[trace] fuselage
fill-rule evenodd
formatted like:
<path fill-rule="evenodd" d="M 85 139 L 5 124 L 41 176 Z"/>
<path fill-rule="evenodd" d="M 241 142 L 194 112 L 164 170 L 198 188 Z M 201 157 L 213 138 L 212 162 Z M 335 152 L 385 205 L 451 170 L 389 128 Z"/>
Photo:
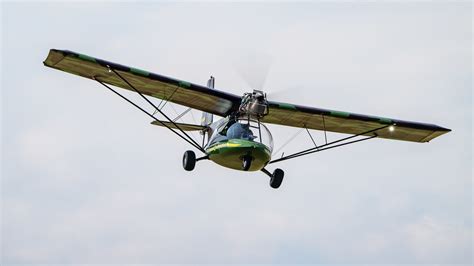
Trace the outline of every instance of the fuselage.
<path fill-rule="evenodd" d="M 246 120 L 238 120 L 234 121 L 228 118 L 225 118 L 213 124 L 212 129 L 211 136 L 208 143 L 205 148 L 210 160 L 222 166 L 238 170 L 244 170 L 243 165 L 244 158 L 251 159 L 251 164 L 247 171 L 256 171 L 260 170 L 266 166 L 270 160 L 273 147 L 271 135 L 267 128 L 262 124 L 254 121 Z M 258 123 L 253 127 L 252 123 Z"/>

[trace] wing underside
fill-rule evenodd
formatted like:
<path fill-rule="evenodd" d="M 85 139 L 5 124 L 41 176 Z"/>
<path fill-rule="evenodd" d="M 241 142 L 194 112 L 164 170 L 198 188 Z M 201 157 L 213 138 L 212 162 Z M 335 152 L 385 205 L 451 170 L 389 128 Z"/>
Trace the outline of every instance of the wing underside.
<path fill-rule="evenodd" d="M 121 65 L 70 51 L 51 49 L 44 63 L 46 66 L 122 88 L 132 90 L 132 88 L 117 75 L 114 70 L 134 86 L 140 93 L 221 116 L 226 116 L 240 106 L 241 97 L 232 94 L 164 76 L 135 68 Z M 393 130 L 388 127 L 366 134 L 382 138 L 418 142 L 427 142 L 451 130 L 436 125 L 350 113 L 269 101 L 269 113 L 260 121 L 268 123 L 332 132 L 351 134 L 358 134 L 388 125 L 393 125 Z M 188 130 L 198 129 L 193 127 Z"/>
<path fill-rule="evenodd" d="M 240 97 L 235 95 L 217 90 L 211 90 L 206 87 L 152 73 L 147 71 L 121 65 L 70 51 L 51 49 L 44 63 L 46 66 L 91 79 L 96 79 L 102 82 L 122 88 L 132 90 L 127 84 L 110 69 L 115 70 L 135 87 L 139 91 L 143 94 L 200 110 L 222 116 L 227 115 L 232 109 L 234 105 L 240 103 Z"/>
<path fill-rule="evenodd" d="M 382 127 L 385 125 L 393 125 L 393 127 L 387 127 L 365 135 L 376 135 L 381 138 L 418 142 L 427 142 L 451 130 L 435 125 L 408 121 L 372 116 L 308 107 L 295 105 L 285 103 L 269 102 L 269 114 L 264 117 L 262 121 L 268 123 L 325 131 L 350 134 L 358 134 Z"/>

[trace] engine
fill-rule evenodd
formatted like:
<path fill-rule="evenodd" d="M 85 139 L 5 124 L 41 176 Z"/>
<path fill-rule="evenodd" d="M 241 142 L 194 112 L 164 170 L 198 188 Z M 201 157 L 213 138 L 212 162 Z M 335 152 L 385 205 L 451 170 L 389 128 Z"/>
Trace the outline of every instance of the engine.
<path fill-rule="evenodd" d="M 258 90 L 255 90 L 251 93 L 245 93 L 243 97 L 239 108 L 239 112 L 241 116 L 249 116 L 253 118 L 259 119 L 263 117 L 268 114 L 268 103 L 266 98 L 266 94 L 262 91 Z"/>

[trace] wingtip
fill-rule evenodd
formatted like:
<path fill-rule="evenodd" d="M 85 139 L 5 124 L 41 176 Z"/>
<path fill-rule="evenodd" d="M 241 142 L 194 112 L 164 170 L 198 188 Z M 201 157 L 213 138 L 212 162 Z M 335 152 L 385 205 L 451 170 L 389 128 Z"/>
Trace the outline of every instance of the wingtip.
<path fill-rule="evenodd" d="M 441 127 L 440 126 L 438 130 L 443 132 L 447 133 L 452 131 L 452 129 Z"/>
<path fill-rule="evenodd" d="M 55 49 L 50 49 L 46 59 L 43 62 L 44 65 L 49 67 L 53 67 L 64 58 L 64 54 L 61 50 Z"/>

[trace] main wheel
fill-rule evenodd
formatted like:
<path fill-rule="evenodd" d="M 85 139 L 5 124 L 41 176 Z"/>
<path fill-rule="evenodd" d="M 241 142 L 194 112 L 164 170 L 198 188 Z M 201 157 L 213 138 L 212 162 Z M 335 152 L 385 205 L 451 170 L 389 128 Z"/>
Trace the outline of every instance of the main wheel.
<path fill-rule="evenodd" d="M 247 155 L 243 157 L 242 162 L 242 167 L 244 171 L 248 171 L 250 169 L 252 161 L 252 157 Z"/>
<path fill-rule="evenodd" d="M 196 156 L 194 152 L 190 150 L 189 150 L 185 152 L 183 156 L 183 162 L 182 160 L 183 166 L 183 168 L 187 171 L 191 171 L 195 168 L 196 160 Z"/>
<path fill-rule="evenodd" d="M 275 169 L 270 180 L 270 186 L 275 189 L 279 188 L 282 182 L 284 175 L 284 171 L 278 168 L 276 169 Z"/>

